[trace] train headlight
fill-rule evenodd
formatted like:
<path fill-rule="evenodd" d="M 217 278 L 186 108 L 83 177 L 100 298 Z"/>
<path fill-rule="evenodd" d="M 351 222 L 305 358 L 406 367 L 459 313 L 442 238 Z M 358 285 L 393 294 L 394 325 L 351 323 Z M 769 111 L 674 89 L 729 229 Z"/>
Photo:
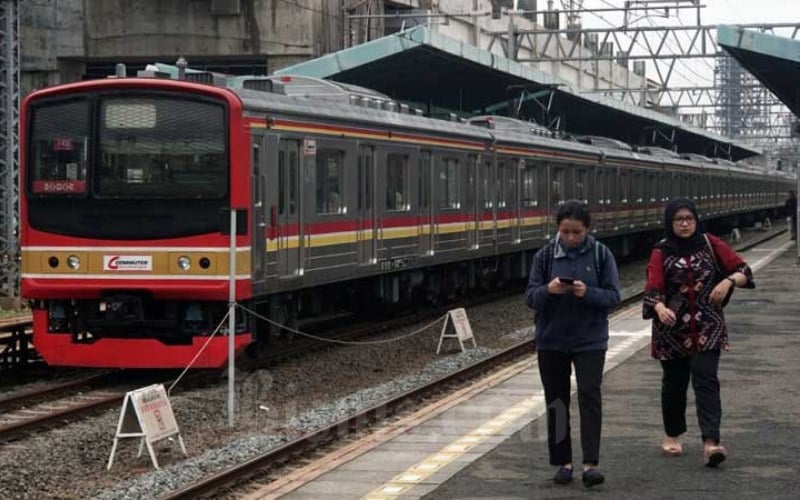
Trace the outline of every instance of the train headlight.
<path fill-rule="evenodd" d="M 78 270 L 80 267 L 80 259 L 77 255 L 72 255 L 67 258 L 67 264 L 70 269 L 74 270 Z"/>
<path fill-rule="evenodd" d="M 178 267 L 183 271 L 188 271 L 191 266 L 191 259 L 186 256 L 182 256 L 178 258 L 177 263 Z"/>

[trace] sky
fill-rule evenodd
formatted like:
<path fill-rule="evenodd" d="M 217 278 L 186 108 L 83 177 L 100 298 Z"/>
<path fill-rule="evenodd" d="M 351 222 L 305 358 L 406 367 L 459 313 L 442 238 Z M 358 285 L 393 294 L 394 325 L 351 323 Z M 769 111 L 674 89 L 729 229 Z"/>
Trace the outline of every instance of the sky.
<path fill-rule="evenodd" d="M 700 12 L 704 24 L 711 24 L 730 23 L 734 24 L 768 22 L 800 22 L 800 0 L 701 0 L 701 4 L 708 6 Z M 602 3 L 595 0 L 586 0 L 591 2 Z"/>

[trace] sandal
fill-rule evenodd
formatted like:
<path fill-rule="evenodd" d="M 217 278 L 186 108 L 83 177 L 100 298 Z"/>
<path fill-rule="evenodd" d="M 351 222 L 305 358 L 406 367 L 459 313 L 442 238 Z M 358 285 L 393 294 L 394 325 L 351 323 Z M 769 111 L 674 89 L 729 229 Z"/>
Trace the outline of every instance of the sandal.
<path fill-rule="evenodd" d="M 672 442 L 665 441 L 662 445 L 662 451 L 664 455 L 669 456 L 678 456 L 682 455 L 682 447 L 680 443 L 676 441 Z"/>
<path fill-rule="evenodd" d="M 703 456 L 704 458 L 704 465 L 708 467 L 716 467 L 726 459 L 726 452 L 724 446 L 712 446 L 708 447 L 705 447 Z"/>

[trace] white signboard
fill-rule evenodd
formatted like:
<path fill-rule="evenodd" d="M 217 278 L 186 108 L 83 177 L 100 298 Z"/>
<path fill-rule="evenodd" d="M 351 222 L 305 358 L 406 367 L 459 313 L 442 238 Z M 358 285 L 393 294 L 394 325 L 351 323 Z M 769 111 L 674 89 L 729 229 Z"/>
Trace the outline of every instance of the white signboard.
<path fill-rule="evenodd" d="M 153 260 L 151 255 L 103 255 L 103 269 L 106 271 L 152 271 L 153 267 Z"/>
<path fill-rule="evenodd" d="M 448 311 L 442 330 L 437 350 L 437 354 L 439 354 L 444 338 L 456 338 L 459 342 L 462 352 L 465 350 L 463 341 L 472 340 L 473 347 L 477 347 L 471 327 L 466 312 L 464 308 L 459 308 Z M 448 325 L 452 321 L 454 333 L 447 333 Z"/>
<path fill-rule="evenodd" d="M 303 155 L 307 157 L 316 155 L 317 147 L 315 139 L 304 139 L 303 146 Z"/>
<path fill-rule="evenodd" d="M 119 440 L 123 438 L 141 438 L 138 456 L 142 454 L 144 445 L 146 445 L 155 468 L 159 469 L 152 444 L 157 441 L 177 434 L 182 451 L 186 456 L 187 453 L 174 416 L 169 399 L 163 384 L 157 384 L 128 392 L 124 399 L 115 437 L 107 467 L 110 471 L 114 456 Z"/>

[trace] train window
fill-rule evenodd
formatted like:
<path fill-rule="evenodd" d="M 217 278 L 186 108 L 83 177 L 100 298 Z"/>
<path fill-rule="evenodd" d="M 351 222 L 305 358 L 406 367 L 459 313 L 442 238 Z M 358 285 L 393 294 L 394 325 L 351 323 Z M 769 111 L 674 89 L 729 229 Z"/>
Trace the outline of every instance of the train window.
<path fill-rule="evenodd" d="M 430 151 L 420 151 L 418 162 L 419 167 L 418 172 L 418 197 L 420 208 L 424 209 L 428 209 L 430 205 L 430 176 L 431 160 L 432 156 Z"/>
<path fill-rule="evenodd" d="M 370 146 L 361 146 L 360 148 L 357 169 L 358 184 L 357 195 L 357 208 L 359 211 L 363 210 L 370 210 L 372 207 L 372 192 L 374 164 L 374 147 Z"/>
<path fill-rule="evenodd" d="M 587 203 L 588 201 L 588 172 L 586 168 L 579 168 L 575 171 L 576 173 L 575 186 L 575 193 L 574 197 L 582 202 Z"/>
<path fill-rule="evenodd" d="M 281 140 L 279 148 L 278 177 L 278 198 L 279 196 L 278 210 L 280 215 L 286 214 L 288 204 L 288 214 L 295 214 L 297 207 L 297 196 L 299 145 L 299 141 L 289 140 Z"/>
<path fill-rule="evenodd" d="M 491 189 L 492 179 L 491 173 L 492 171 L 492 164 L 491 160 L 483 162 L 483 169 L 480 175 L 480 199 L 481 205 L 485 208 L 491 208 L 493 204 Z"/>
<path fill-rule="evenodd" d="M 285 199 L 286 193 L 285 189 L 286 181 L 286 165 L 287 161 L 286 157 L 286 153 L 281 146 L 278 153 L 279 157 L 278 166 L 278 196 L 279 200 L 278 207 L 278 213 L 281 215 L 285 214 Z"/>
<path fill-rule="evenodd" d="M 478 159 L 476 155 L 468 155 L 467 159 L 466 178 L 466 205 L 470 210 L 476 206 L 476 198 L 477 182 L 476 178 L 477 172 Z"/>
<path fill-rule="evenodd" d="M 658 176 L 655 172 L 648 172 L 648 185 L 649 183 L 648 192 L 649 200 L 647 201 L 654 202 L 659 201 Z"/>
<path fill-rule="evenodd" d="M 564 200 L 564 192 L 565 184 L 564 180 L 565 172 L 564 168 L 560 167 L 553 167 L 551 171 L 551 180 L 550 187 L 551 185 L 550 199 L 552 205 L 560 205 Z"/>
<path fill-rule="evenodd" d="M 89 108 L 87 102 L 80 100 L 39 106 L 33 110 L 28 154 L 29 158 L 30 186 L 33 193 L 45 195 L 78 194 L 86 192 L 86 179 L 89 127 Z"/>
<path fill-rule="evenodd" d="M 523 160 L 513 160 L 510 164 L 508 170 L 508 191 L 506 197 L 506 201 L 508 205 L 515 208 L 519 206 L 519 202 L 518 181 L 519 173 L 523 164 Z"/>
<path fill-rule="evenodd" d="M 342 196 L 343 192 L 343 170 L 344 152 L 333 150 L 318 150 L 316 157 L 316 203 L 317 213 L 322 214 L 341 213 L 343 204 Z"/>
<path fill-rule="evenodd" d="M 97 196 L 109 198 L 159 198 L 210 199 L 221 198 L 227 193 L 228 181 L 227 139 L 225 109 L 221 104 L 155 96 L 110 96 L 102 98 L 99 104 L 97 182 L 94 187 Z"/>
<path fill-rule="evenodd" d="M 619 175 L 618 182 L 619 190 L 618 199 L 620 203 L 624 204 L 628 203 L 629 199 L 631 176 L 630 170 L 626 169 L 619 169 Z"/>
<path fill-rule="evenodd" d="M 400 211 L 409 209 L 408 196 L 409 158 L 407 155 L 392 154 L 387 154 L 386 177 L 386 209 L 390 211 Z"/>
<path fill-rule="evenodd" d="M 630 201 L 634 203 L 641 203 L 646 196 L 646 184 L 644 180 L 644 172 L 639 170 L 633 170 L 632 173 Z"/>
<path fill-rule="evenodd" d="M 535 163 L 528 161 L 525 164 L 522 174 L 522 202 L 523 206 L 531 207 L 538 205 L 537 186 L 538 188 L 537 175 L 537 167 Z"/>
<path fill-rule="evenodd" d="M 458 189 L 459 185 L 458 178 L 458 160 L 454 158 L 445 158 L 442 165 L 440 166 L 438 191 L 440 195 L 440 208 L 459 208 L 459 201 L 460 201 Z"/>
<path fill-rule="evenodd" d="M 294 215 L 297 211 L 298 207 L 299 185 L 299 141 L 291 141 L 288 153 L 289 175 L 288 200 L 289 198 L 289 214 Z"/>
<path fill-rule="evenodd" d="M 503 160 L 497 164 L 497 180 L 496 184 L 497 188 L 497 206 L 501 208 L 505 207 L 508 196 L 510 181 L 507 169 L 507 164 Z"/>

